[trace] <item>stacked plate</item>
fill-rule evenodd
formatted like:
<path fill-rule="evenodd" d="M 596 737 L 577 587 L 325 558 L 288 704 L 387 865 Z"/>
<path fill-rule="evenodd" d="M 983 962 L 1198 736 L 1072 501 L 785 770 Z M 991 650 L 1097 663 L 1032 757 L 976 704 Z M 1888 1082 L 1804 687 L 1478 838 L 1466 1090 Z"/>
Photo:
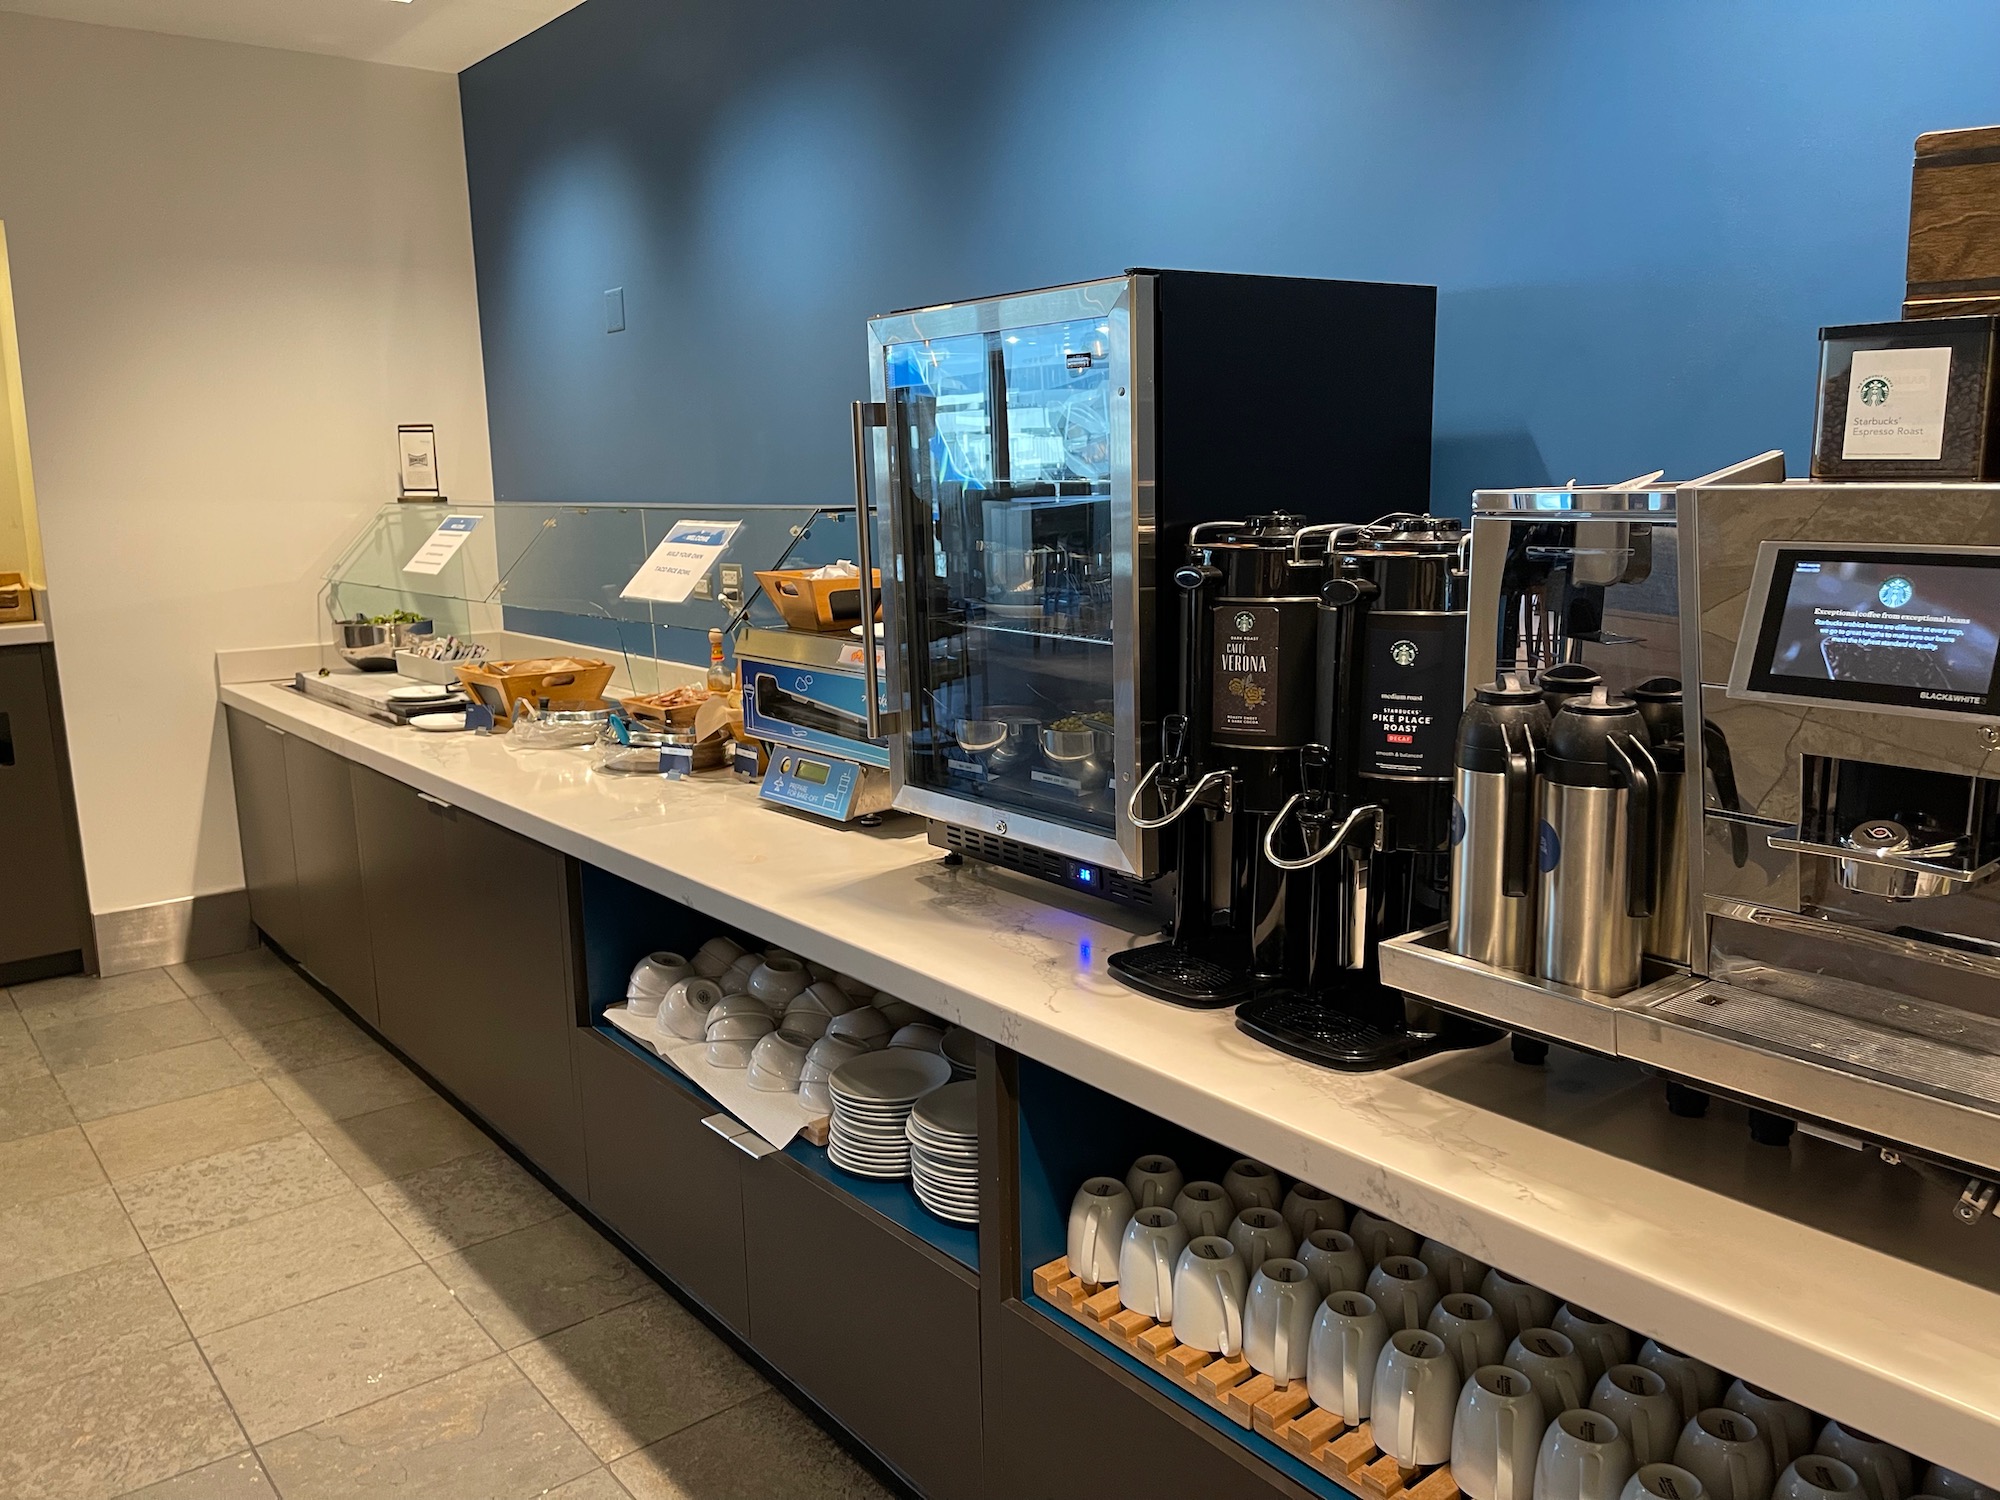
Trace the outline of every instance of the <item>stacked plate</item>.
<path fill-rule="evenodd" d="M 911 1171 L 911 1148 L 906 1132 L 909 1119 L 919 1100 L 949 1081 L 950 1066 L 939 1054 L 902 1048 L 865 1053 L 838 1066 L 827 1080 L 831 1109 L 829 1156 L 835 1166 L 856 1175 L 883 1180 L 906 1178 Z"/>
<path fill-rule="evenodd" d="M 919 1201 L 933 1214 L 954 1223 L 972 1225 L 978 1222 L 977 1170 L 978 1160 L 976 1084 L 968 1079 L 942 1086 L 919 1101 L 908 1120 L 907 1128 L 912 1184 Z"/>
<path fill-rule="evenodd" d="M 976 1038 L 974 1033 L 963 1027 L 954 1026 L 945 1031 L 941 1047 L 942 1053 L 950 1064 L 954 1081 L 971 1078 L 976 1070 Z"/>

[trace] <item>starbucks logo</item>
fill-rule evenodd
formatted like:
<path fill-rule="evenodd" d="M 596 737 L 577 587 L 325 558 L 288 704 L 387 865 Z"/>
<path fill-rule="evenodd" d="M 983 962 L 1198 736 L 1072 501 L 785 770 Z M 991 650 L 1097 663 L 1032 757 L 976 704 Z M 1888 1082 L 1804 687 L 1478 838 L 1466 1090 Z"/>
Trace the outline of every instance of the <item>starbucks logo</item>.
<path fill-rule="evenodd" d="M 1914 593 L 1913 584 L 1906 578 L 1899 575 L 1888 578 L 1878 589 L 1878 598 L 1884 607 L 1891 609 L 1899 608 L 1909 603 Z"/>
<path fill-rule="evenodd" d="M 1860 387 L 1860 398 L 1865 405 L 1878 406 L 1886 402 L 1891 392 L 1891 382 L 1884 377 L 1876 376 L 1865 380 Z"/>
<path fill-rule="evenodd" d="M 1234 619 L 1235 628 L 1240 632 L 1246 633 L 1252 630 L 1255 624 L 1254 616 L 1246 610 L 1238 613 Z"/>
<path fill-rule="evenodd" d="M 1390 647 L 1390 657 L 1396 665 L 1407 668 L 1414 665 L 1418 658 L 1418 648 L 1414 642 L 1407 640 L 1398 640 Z"/>

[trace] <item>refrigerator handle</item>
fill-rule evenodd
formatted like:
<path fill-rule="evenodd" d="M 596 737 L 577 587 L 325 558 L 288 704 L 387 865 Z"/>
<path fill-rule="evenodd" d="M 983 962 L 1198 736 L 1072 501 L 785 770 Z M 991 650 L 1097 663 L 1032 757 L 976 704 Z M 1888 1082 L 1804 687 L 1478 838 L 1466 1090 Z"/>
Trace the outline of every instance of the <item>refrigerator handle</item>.
<path fill-rule="evenodd" d="M 868 467 L 869 428 L 887 425 L 885 409 L 882 403 L 855 401 L 852 406 L 852 420 L 856 523 L 856 556 L 858 564 L 866 727 L 868 739 L 881 740 L 886 732 L 879 701 L 881 672 L 875 627 L 875 617 L 878 603 L 875 589 Z"/>

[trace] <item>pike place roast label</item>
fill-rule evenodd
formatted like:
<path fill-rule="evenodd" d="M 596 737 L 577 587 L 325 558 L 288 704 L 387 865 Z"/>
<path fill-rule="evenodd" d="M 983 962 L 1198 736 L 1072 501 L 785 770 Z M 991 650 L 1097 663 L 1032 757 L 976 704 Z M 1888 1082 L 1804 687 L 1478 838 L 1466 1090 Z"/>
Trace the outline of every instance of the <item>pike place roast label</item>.
<path fill-rule="evenodd" d="M 1213 612 L 1213 657 L 1211 665 L 1213 728 L 1218 732 L 1272 736 L 1277 732 L 1280 659 L 1279 610 L 1271 607 L 1224 605 Z"/>
<path fill-rule="evenodd" d="M 1361 736 L 1363 774 L 1397 777 L 1448 778 L 1453 774 L 1454 743 L 1464 676 L 1463 617 L 1376 612 L 1369 617 L 1363 677 L 1362 708 L 1366 716 Z M 1455 621 L 1460 632 L 1454 641 L 1450 627 Z"/>

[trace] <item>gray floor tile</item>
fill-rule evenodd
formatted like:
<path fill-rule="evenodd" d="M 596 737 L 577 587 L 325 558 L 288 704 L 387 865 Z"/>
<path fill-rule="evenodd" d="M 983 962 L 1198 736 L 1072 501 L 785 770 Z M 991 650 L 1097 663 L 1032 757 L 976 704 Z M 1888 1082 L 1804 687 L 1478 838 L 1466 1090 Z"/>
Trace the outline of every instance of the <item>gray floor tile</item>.
<path fill-rule="evenodd" d="M 781 1493 L 788 1500 L 890 1500 L 889 1492 L 781 1394 L 769 1390 L 612 1464 L 613 1472 L 637 1500 L 762 1500 Z"/>
<path fill-rule="evenodd" d="M 154 1250 L 154 1260 L 192 1332 L 199 1336 L 281 1310 L 418 1263 L 417 1255 L 362 1193 L 351 1191 L 238 1226 Z"/>
<path fill-rule="evenodd" d="M 253 1143 L 295 1133 L 300 1127 L 297 1119 L 262 1082 L 254 1080 L 217 1091 L 87 1122 L 83 1128 L 111 1180 L 121 1181 Z"/>
<path fill-rule="evenodd" d="M 203 1094 L 251 1080 L 255 1076 L 226 1040 L 219 1038 L 64 1074 L 57 1079 L 78 1119 L 89 1120 Z"/>
<path fill-rule="evenodd" d="M 145 1245 L 156 1248 L 257 1220 L 281 1211 L 344 1193 L 352 1184 L 306 1131 L 240 1147 L 120 1182 L 116 1189 Z"/>
<path fill-rule="evenodd" d="M 128 1493 L 119 1500 L 274 1500 L 275 1491 L 254 1453 L 245 1452 Z"/>
<path fill-rule="evenodd" d="M 294 1073 L 364 1055 L 383 1053 L 378 1044 L 344 1016 L 333 1014 L 252 1031 L 238 1032 L 231 1036 L 232 1045 L 259 1076 L 281 1073 Z"/>
<path fill-rule="evenodd" d="M 511 1351 L 514 1360 L 600 1458 L 609 1461 L 710 1416 L 768 1388 L 763 1379 L 677 1302 L 661 1296 L 627 1305 Z"/>
<path fill-rule="evenodd" d="M 436 1272 L 502 1347 L 511 1348 L 649 1295 L 659 1295 L 659 1288 L 604 1237 L 572 1213 L 563 1215 L 442 1257 L 433 1262 Z"/>
<path fill-rule="evenodd" d="M 270 950 L 259 945 L 233 954 L 191 961 L 162 970 L 187 995 L 222 993 L 280 979 L 297 979 L 287 965 Z"/>
<path fill-rule="evenodd" d="M 59 1074 L 154 1053 L 215 1037 L 217 1030 L 191 1002 L 181 999 L 124 1013 L 46 1025 L 35 1036 L 48 1068 Z"/>
<path fill-rule="evenodd" d="M 76 1123 L 65 1092 L 53 1077 L 45 1074 L 0 1084 L 0 1142 L 41 1134 Z"/>
<path fill-rule="evenodd" d="M 261 1029 L 338 1014 L 337 1009 L 309 984 L 286 971 L 276 977 L 241 988 L 191 995 L 191 1000 L 225 1035 Z"/>
<path fill-rule="evenodd" d="M 495 1151 L 465 1157 L 370 1187 L 369 1195 L 425 1259 L 432 1259 L 566 1213 L 559 1201 L 507 1155 Z"/>
<path fill-rule="evenodd" d="M 0 1144 L 0 1210 L 77 1191 L 103 1183 L 105 1176 L 81 1129 L 73 1127 Z"/>
<path fill-rule="evenodd" d="M 10 1005 L 0 1005 L 0 1088 L 21 1080 L 46 1076 L 49 1070 L 24 1021 Z"/>
<path fill-rule="evenodd" d="M 269 1080 L 273 1090 L 302 1121 L 312 1124 L 341 1120 L 416 1099 L 436 1097 L 423 1081 L 386 1052 L 376 1052 L 291 1074 L 275 1075 Z"/>
<path fill-rule="evenodd" d="M 357 1184 L 366 1187 L 465 1156 L 500 1149 L 490 1138 L 443 1098 L 427 1093 L 426 1097 L 337 1121 L 310 1123 L 311 1132 Z"/>
<path fill-rule="evenodd" d="M 107 1185 L 0 1211 L 0 1292 L 10 1291 L 47 1279 L 135 1255 L 143 1248 L 113 1190 Z"/>
<path fill-rule="evenodd" d="M 8 1441 L 0 1444 L 0 1492 L 18 1500 L 105 1500 L 245 1449 L 245 1439 L 194 1344 L 186 1343 L 48 1386 L 20 1393 L 11 1400 L 7 1418 Z"/>
<path fill-rule="evenodd" d="M 259 1445 L 491 1357 L 497 1348 L 427 1267 L 418 1266 L 202 1338 L 200 1342 L 252 1441 Z"/>
<path fill-rule="evenodd" d="M 598 1468 L 550 1492 L 546 1500 L 630 1500 L 629 1493 L 607 1468 Z"/>
<path fill-rule="evenodd" d="M 148 970 L 106 978 L 69 976 L 12 988 L 16 1008 L 31 1031 L 38 1032 L 55 1025 L 130 1012 L 186 998 L 163 970 Z"/>
<path fill-rule="evenodd" d="M 44 1280 L 0 1296 L 0 1399 L 25 1389 L 40 1388 L 185 1342 L 189 1334 L 151 1261 L 142 1254 Z"/>
<path fill-rule="evenodd" d="M 528 1500 L 596 1468 L 595 1457 L 508 1359 L 496 1357 L 262 1446 L 262 1457 L 287 1500 Z"/>

